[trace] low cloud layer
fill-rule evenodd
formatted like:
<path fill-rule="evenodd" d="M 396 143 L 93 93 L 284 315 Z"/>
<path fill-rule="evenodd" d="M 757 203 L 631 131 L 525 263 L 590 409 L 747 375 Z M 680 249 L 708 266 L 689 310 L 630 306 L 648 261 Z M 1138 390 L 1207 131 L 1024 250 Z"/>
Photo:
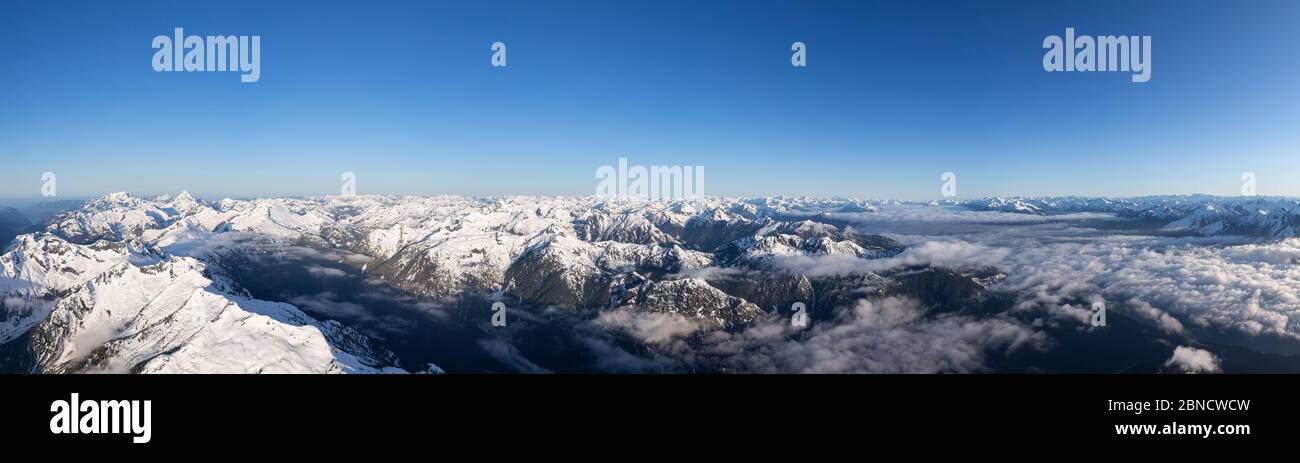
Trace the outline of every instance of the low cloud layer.
<path fill-rule="evenodd" d="M 653 344 L 663 344 L 673 340 L 693 333 L 699 329 L 698 324 L 690 319 L 674 314 L 654 312 L 638 312 L 630 310 L 615 310 L 601 313 L 595 320 L 596 325 L 605 328 L 623 329 L 640 341 Z"/>
<path fill-rule="evenodd" d="M 381 315 L 362 304 L 346 300 L 334 292 L 326 291 L 317 294 L 294 296 L 288 302 L 321 319 L 334 319 L 348 324 L 375 338 L 386 339 L 392 336 L 403 336 L 411 334 L 412 322 L 402 317 L 393 315 Z"/>
<path fill-rule="evenodd" d="M 693 342 L 691 350 L 678 346 L 690 337 L 680 324 L 631 316 L 608 317 L 604 324 L 681 355 L 683 364 L 712 366 L 736 371 L 869 372 L 980 371 L 990 356 L 1025 348 L 1041 348 L 1052 343 L 1039 324 L 1088 326 L 1091 304 L 1098 302 L 1162 333 L 1184 339 L 1195 339 L 1203 333 L 1269 352 L 1273 349 L 1251 341 L 1260 335 L 1300 341 L 1300 238 L 1260 244 L 1238 236 L 1205 237 L 1169 236 L 1102 214 L 1043 217 L 914 207 L 883 215 L 848 213 L 867 232 L 882 232 L 908 246 L 903 253 L 889 258 L 861 259 L 846 255 L 776 256 L 769 262 L 773 267 L 812 277 L 876 273 L 916 264 L 962 269 L 994 266 L 1004 271 L 1008 278 L 993 289 L 1013 295 L 1014 305 L 1008 317 L 923 317 L 924 307 L 909 299 L 860 300 L 854 307 L 840 309 L 835 319 L 796 334 L 786 320 L 761 322 L 737 333 L 716 332 Z M 1209 350 L 1180 346 L 1166 365 L 1181 371 L 1218 372 L 1224 368 Z M 902 234 L 885 225 L 892 222 L 916 225 Z M 727 277 L 726 270 L 715 270 L 716 276 Z"/>
<path fill-rule="evenodd" d="M 882 225 L 878 230 L 910 247 L 896 261 L 929 261 L 935 265 L 955 267 L 983 263 L 1001 268 L 1009 277 L 996 289 L 1016 294 L 1019 310 L 1045 314 L 1048 318 L 1083 319 L 1088 312 L 1078 306 L 1080 301 L 1104 301 L 1109 310 L 1120 310 L 1167 333 L 1186 334 L 1191 330 L 1219 331 L 1254 337 L 1264 335 L 1300 340 L 1300 238 L 1260 243 L 1243 236 L 1170 236 L 1106 214 L 1075 214 L 1048 216 L 952 210 L 941 207 L 882 208 L 882 214 L 854 213 L 848 216 L 855 224 Z M 886 259 L 859 267 L 868 270 L 889 267 Z M 914 224 L 909 230 L 890 227 L 889 222 Z M 941 242 L 964 244 L 936 246 Z"/>
<path fill-rule="evenodd" d="M 1218 358 L 1211 353 L 1205 350 L 1186 346 L 1179 346 L 1174 351 L 1172 356 L 1164 365 L 1167 367 L 1174 368 L 1187 373 L 1215 373 L 1222 372 Z"/>
<path fill-rule="evenodd" d="M 986 358 L 991 355 L 1002 355 L 1023 348 L 1041 348 L 1047 338 L 1014 320 L 997 317 L 981 319 L 964 316 L 946 316 L 932 319 L 924 317 L 925 308 L 914 300 L 903 298 L 887 298 L 878 300 L 860 300 L 853 308 L 840 311 L 833 323 L 815 325 L 799 338 L 772 342 L 774 326 L 758 326 L 735 335 L 718 332 L 712 352 L 735 352 L 727 361 L 743 371 L 829 373 L 863 372 L 898 373 L 974 372 L 983 370 Z"/>
<path fill-rule="evenodd" d="M 773 255 L 766 261 L 764 270 L 776 270 L 814 278 L 856 275 L 886 272 L 904 267 L 930 265 L 958 269 L 978 269 L 1001 264 L 1010 251 L 1006 249 L 992 248 L 981 244 L 951 239 L 926 240 L 909 247 L 897 256 L 882 258 L 862 258 L 849 254 L 792 255 Z M 675 276 L 716 280 L 740 277 L 762 271 L 741 269 L 732 267 L 709 267 L 698 269 L 686 269 Z"/>
<path fill-rule="evenodd" d="M 1105 238 L 1086 243 L 1059 243 L 1024 247 L 1011 254 L 1005 267 L 1009 275 L 1002 288 L 1025 296 L 1020 308 L 1049 310 L 1067 299 L 1095 295 L 1110 300 L 1127 301 L 1132 311 L 1169 331 L 1183 332 L 1183 319 L 1200 328 L 1230 330 L 1252 336 L 1264 334 L 1300 339 L 1300 270 L 1294 264 L 1277 264 L 1277 258 L 1300 252 L 1300 240 L 1294 239 L 1272 244 L 1218 247 L 1178 245 L 1166 239 L 1153 239 L 1142 242 Z"/>
<path fill-rule="evenodd" d="M 925 306 L 910 298 L 889 297 L 871 300 L 865 299 L 836 312 L 835 319 L 817 323 L 807 328 L 796 328 L 785 318 L 767 319 L 737 332 L 715 331 L 687 340 L 693 331 L 683 329 L 691 322 L 682 316 L 663 314 L 652 317 L 630 315 L 602 317 L 597 323 L 609 328 L 622 330 L 672 355 L 688 368 L 712 371 L 835 373 L 923 373 L 984 371 L 986 358 L 1024 349 L 1044 349 L 1048 341 L 1045 336 L 1010 318 L 998 317 L 979 318 L 956 315 L 927 318 Z"/>

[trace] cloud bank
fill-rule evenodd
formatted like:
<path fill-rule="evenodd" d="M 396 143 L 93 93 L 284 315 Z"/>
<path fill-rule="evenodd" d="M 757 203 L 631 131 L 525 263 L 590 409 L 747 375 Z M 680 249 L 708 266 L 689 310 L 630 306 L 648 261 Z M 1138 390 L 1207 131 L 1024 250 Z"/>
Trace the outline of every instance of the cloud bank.
<path fill-rule="evenodd" d="M 1217 373 L 1222 371 L 1219 363 L 1219 359 L 1211 353 L 1205 350 L 1186 346 L 1178 346 L 1174 351 L 1172 357 L 1163 364 L 1167 367 L 1175 368 L 1187 373 Z"/>
<path fill-rule="evenodd" d="M 813 324 L 807 328 L 794 327 L 788 319 L 778 317 L 761 321 L 738 332 L 717 331 L 697 334 L 689 327 L 695 323 L 679 315 L 661 314 L 651 317 L 635 315 L 601 316 L 596 323 L 606 328 L 621 330 L 672 355 L 688 368 L 710 371 L 832 373 L 924 373 L 985 371 L 985 361 L 989 356 L 1002 355 L 1021 349 L 1045 349 L 1048 339 L 1028 326 L 1006 317 L 979 318 L 961 315 L 928 317 L 924 306 L 911 298 L 889 297 L 877 299 L 861 299 L 854 306 L 838 309 L 833 320 Z"/>

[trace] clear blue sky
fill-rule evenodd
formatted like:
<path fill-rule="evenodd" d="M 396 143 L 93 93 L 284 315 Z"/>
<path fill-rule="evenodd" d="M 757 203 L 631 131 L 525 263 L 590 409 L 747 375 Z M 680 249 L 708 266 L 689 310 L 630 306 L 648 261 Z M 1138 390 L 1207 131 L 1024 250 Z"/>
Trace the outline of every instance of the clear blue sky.
<path fill-rule="evenodd" d="M 707 195 L 805 194 L 914 199 L 938 198 L 941 172 L 957 172 L 959 196 L 1072 194 L 1125 196 L 1174 193 L 1238 194 L 1241 172 L 1257 172 L 1259 194 L 1300 196 L 1300 1 L 1097 1 L 807 2 L 725 1 L 316 2 L 3 1 L 0 5 L 0 198 L 37 196 L 42 171 L 57 173 L 60 197 L 88 196 L 123 190 L 143 195 L 189 190 L 200 197 L 334 194 L 342 171 L 353 171 L 362 194 L 593 194 L 596 167 L 627 156 L 634 165 L 705 165 Z M 1042 68 L 1044 36 L 1063 33 L 1069 25 L 1088 35 L 1152 35 L 1152 79 L 1136 85 L 1123 73 L 1046 73 Z M 236 73 L 154 73 L 151 40 L 177 27 L 198 35 L 261 35 L 261 82 L 241 85 Z M 790 66 L 790 44 L 796 40 L 808 44 L 808 67 Z M 507 43 L 508 67 L 491 68 L 491 43 Z"/>

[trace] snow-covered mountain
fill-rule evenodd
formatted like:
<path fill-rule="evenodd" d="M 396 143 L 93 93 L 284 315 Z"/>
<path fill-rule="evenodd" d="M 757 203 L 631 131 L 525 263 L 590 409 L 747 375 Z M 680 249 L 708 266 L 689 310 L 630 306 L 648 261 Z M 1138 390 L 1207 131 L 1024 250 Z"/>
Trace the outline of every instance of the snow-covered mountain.
<path fill-rule="evenodd" d="M 78 245 L 49 234 L 22 236 L 0 259 L 0 292 L 5 310 L 0 310 L 0 344 L 27 334 L 33 359 L 31 371 L 58 372 L 396 372 L 393 355 L 355 331 L 332 321 L 318 322 L 291 305 L 253 300 L 207 270 L 206 265 L 190 257 L 168 256 L 134 242 L 99 241 L 90 245 Z"/>
<path fill-rule="evenodd" d="M 993 268 L 927 268 L 926 262 L 900 258 L 888 265 L 869 264 L 903 254 L 906 247 L 862 224 L 851 226 L 836 218 L 876 214 L 908 204 L 837 198 L 702 199 L 687 201 L 602 200 L 588 197 L 330 197 L 201 201 L 186 193 L 149 199 L 116 192 L 52 217 L 43 231 L 17 237 L 0 256 L 0 344 L 25 343 L 29 370 L 51 372 L 119 371 L 124 372 L 397 372 L 398 359 L 379 342 L 333 319 L 319 320 L 289 303 L 255 299 L 229 273 L 224 260 L 255 247 L 301 247 L 340 255 L 367 277 L 404 293 L 439 300 L 477 294 L 504 297 L 525 305 L 571 311 L 616 311 L 681 316 L 702 332 L 737 330 L 801 301 L 814 319 L 835 317 L 832 308 L 850 306 L 863 296 L 909 296 L 926 302 L 938 313 L 967 306 L 1003 277 Z M 982 211 L 1037 215 L 1100 213 L 1153 222 L 1169 231 L 1287 238 L 1300 232 L 1296 200 L 1269 198 L 1160 197 L 1120 199 L 1068 198 L 993 198 L 936 204 Z M 839 274 L 827 265 L 858 269 Z"/>
<path fill-rule="evenodd" d="M 31 331 L 31 344 L 42 372 L 113 372 L 314 373 L 399 371 L 387 366 L 395 363 L 393 355 L 355 331 L 332 321 L 321 323 L 291 305 L 256 300 L 240 295 L 229 283 L 205 274 L 205 265 L 192 258 L 172 257 L 151 265 L 139 266 L 124 261 L 80 286 L 75 292 L 58 300 L 49 315 Z"/>
<path fill-rule="evenodd" d="M 217 216 L 220 212 L 183 194 L 175 198 L 142 199 L 115 193 L 87 203 L 83 208 L 57 216 L 45 232 L 19 236 L 0 258 L 0 344 L 24 336 L 31 356 L 30 370 L 50 372 L 398 372 L 393 355 L 359 333 L 336 322 L 315 320 L 291 305 L 252 299 L 197 258 L 175 255 L 157 246 L 176 242 L 174 232 L 215 230 L 202 224 L 221 226 L 256 216 L 229 213 L 229 221 Z"/>
<path fill-rule="evenodd" d="M 219 258 L 245 242 L 292 244 L 365 256 L 364 273 L 409 293 L 438 298 L 473 293 L 507 293 L 526 303 L 563 308 L 633 308 L 648 312 L 677 314 L 696 320 L 704 330 L 736 328 L 757 318 L 766 310 L 745 298 L 773 302 L 766 288 L 690 276 L 718 265 L 734 269 L 764 269 L 774 256 L 880 256 L 899 251 L 887 238 L 863 235 L 816 222 L 781 218 L 790 211 L 872 211 L 875 207 L 858 200 L 795 198 L 744 200 L 713 198 L 687 202 L 604 201 L 593 198 L 337 197 L 202 201 L 186 193 L 144 199 L 124 193 L 110 194 L 53 217 L 44 232 L 20 236 L 0 258 L 0 293 L 6 306 L 0 326 L 0 343 L 25 336 L 38 371 L 273 371 L 366 372 L 395 370 L 393 355 L 359 333 L 334 321 L 317 321 L 291 305 L 254 299 L 224 275 Z M 809 288 L 790 285 L 800 298 Z"/>

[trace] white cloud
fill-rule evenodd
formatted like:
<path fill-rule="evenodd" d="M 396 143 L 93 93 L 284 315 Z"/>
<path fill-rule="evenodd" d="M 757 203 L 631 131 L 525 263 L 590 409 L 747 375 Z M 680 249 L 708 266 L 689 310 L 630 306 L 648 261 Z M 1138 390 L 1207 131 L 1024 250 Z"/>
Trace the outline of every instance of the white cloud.
<path fill-rule="evenodd" d="M 688 278 L 710 280 L 726 280 L 745 276 L 751 273 L 751 271 L 733 267 L 714 267 L 695 268 L 686 268 L 677 273 L 670 276 L 671 279 L 677 279 Z"/>
<path fill-rule="evenodd" d="M 653 312 L 639 312 L 631 310 L 621 309 L 601 312 L 594 322 L 597 326 L 622 330 L 644 342 L 655 344 L 661 344 L 693 333 L 699 329 L 699 325 L 690 319 L 676 314 Z"/>
<path fill-rule="evenodd" d="M 26 313 L 34 309 L 42 307 L 45 303 L 41 300 L 35 299 L 29 299 L 17 297 L 4 297 L 1 304 L 9 313 Z"/>
<path fill-rule="evenodd" d="M 812 277 L 836 276 L 862 274 L 880 270 L 882 266 L 871 261 L 849 254 L 829 254 L 825 255 L 784 255 L 772 256 L 767 264 L 772 268 L 786 271 L 790 273 Z"/>
<path fill-rule="evenodd" d="M 1139 299 L 1130 299 L 1127 304 L 1132 309 L 1134 313 L 1153 323 L 1164 332 L 1174 334 L 1185 334 L 1186 332 L 1181 322 L 1164 311 L 1157 308 Z"/>
<path fill-rule="evenodd" d="M 392 335 L 408 335 L 413 326 L 412 322 L 400 316 L 377 313 L 361 303 L 348 301 L 331 291 L 326 291 L 315 294 L 292 297 L 288 302 L 320 318 L 327 319 L 334 319 L 349 323 L 372 337 L 385 339 Z M 359 300 L 379 301 L 386 296 L 369 293 L 362 293 L 357 296 Z M 412 306 L 418 308 L 418 304 Z"/>
<path fill-rule="evenodd" d="M 1216 373 L 1221 372 L 1219 359 L 1211 353 L 1205 350 L 1186 346 L 1178 346 L 1174 351 L 1170 359 L 1165 362 L 1165 367 L 1173 367 L 1188 373 Z"/>
<path fill-rule="evenodd" d="M 340 269 L 315 265 L 309 265 L 304 269 L 311 274 L 320 277 L 344 277 L 348 275 L 346 271 Z"/>
<path fill-rule="evenodd" d="M 859 300 L 854 306 L 838 309 L 834 320 L 816 322 L 809 328 L 795 328 L 785 317 L 774 317 L 757 322 L 738 332 L 716 331 L 705 334 L 700 340 L 688 343 L 679 339 L 659 346 L 660 351 L 674 356 L 684 365 L 694 370 L 714 371 L 836 373 L 919 373 L 984 371 L 986 358 L 1026 348 L 1043 349 L 1048 342 L 1046 336 L 1011 318 L 997 317 L 976 318 L 962 315 L 926 316 L 926 310 L 918 301 L 908 298 L 890 297 L 881 299 Z M 651 320 L 638 328 L 644 337 L 663 341 L 682 336 L 686 325 L 651 319 L 616 318 L 610 320 Z"/>
<path fill-rule="evenodd" d="M 1198 327 L 1225 329 L 1251 335 L 1269 334 L 1300 339 L 1300 271 L 1295 265 L 1275 264 L 1275 256 L 1295 251 L 1296 240 L 1268 245 L 1219 246 L 1191 246 L 1154 238 L 1137 241 L 1118 237 L 1098 239 L 1084 243 L 1067 242 L 1024 246 L 1012 252 L 1003 268 L 1010 276 L 1000 288 L 1022 294 L 1021 309 L 1049 309 L 1069 298 L 1102 296 L 1109 300 L 1137 300 L 1127 306 L 1136 314 L 1153 321 L 1167 331 L 1182 332 L 1165 314 L 1191 322 Z"/>
<path fill-rule="evenodd" d="M 1006 249 L 992 248 L 976 243 L 958 240 L 943 240 L 939 241 L 928 241 L 909 247 L 897 256 L 877 259 L 865 259 L 845 254 L 773 256 L 769 264 L 774 268 L 781 269 L 792 273 L 813 277 L 853 275 L 868 273 L 878 273 L 906 266 L 927 265 L 958 269 L 978 268 L 986 266 L 995 266 L 1001 263 L 1011 251 Z"/>
<path fill-rule="evenodd" d="M 993 317 L 978 319 L 973 317 L 952 315 L 930 318 L 924 316 L 925 308 L 914 299 L 892 297 L 876 300 L 859 300 L 854 307 L 840 310 L 834 323 L 817 323 L 800 337 L 780 342 L 762 342 L 772 336 L 769 327 L 757 327 L 757 334 L 749 330 L 722 343 L 721 349 L 745 352 L 734 359 L 747 371 L 829 373 L 866 372 L 919 373 L 983 371 L 987 355 L 1001 355 L 1024 347 L 1041 348 L 1048 342 L 1045 336 L 1009 318 Z M 737 342 L 743 346 L 729 346 Z M 744 345 L 756 342 L 760 345 Z"/>
<path fill-rule="evenodd" d="M 1106 301 L 1109 310 L 1124 312 L 1167 333 L 1188 336 L 1206 330 L 1253 336 L 1267 335 L 1300 340 L 1300 238 L 1270 243 L 1250 243 L 1246 237 L 1230 236 L 1206 237 L 1164 236 L 1141 229 L 1139 225 L 1106 215 L 1033 216 L 912 207 L 881 213 L 839 214 L 839 218 L 877 225 L 909 249 L 897 257 L 864 262 L 788 260 L 781 263 L 792 269 L 833 274 L 876 271 L 893 266 L 925 262 L 941 266 L 994 265 L 1009 275 L 996 289 L 1017 295 L 1017 314 L 1042 314 L 1047 319 L 1086 324 L 1089 311 L 1084 301 Z M 1268 351 L 1291 349 L 1245 344 Z"/>
<path fill-rule="evenodd" d="M 346 319 L 369 318 L 370 314 L 368 309 L 361 305 L 352 302 L 340 301 L 335 293 L 327 291 L 308 296 L 297 296 L 289 299 L 289 303 L 325 315 L 330 318 L 341 318 Z"/>
<path fill-rule="evenodd" d="M 494 359 L 518 371 L 530 373 L 549 373 L 549 370 L 535 363 L 527 358 L 513 345 L 503 340 L 497 339 L 482 339 L 477 342 L 485 352 Z"/>

